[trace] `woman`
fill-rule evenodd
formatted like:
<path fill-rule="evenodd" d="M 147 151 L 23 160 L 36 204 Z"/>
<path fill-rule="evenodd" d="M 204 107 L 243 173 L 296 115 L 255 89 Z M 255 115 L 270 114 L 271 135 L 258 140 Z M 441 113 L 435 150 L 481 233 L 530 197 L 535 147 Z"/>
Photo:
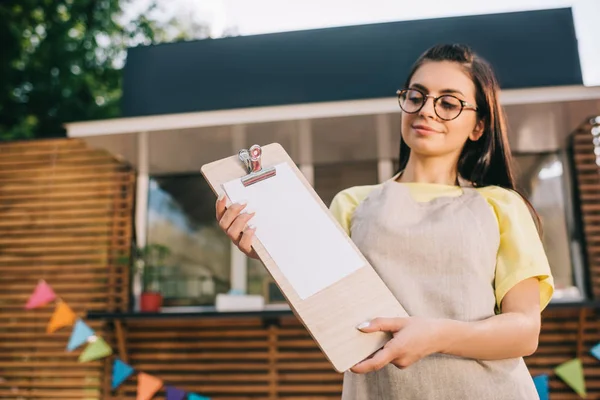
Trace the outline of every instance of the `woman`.
<path fill-rule="evenodd" d="M 393 338 L 379 351 L 344 374 L 343 399 L 473 399 L 526 400 L 538 398 L 534 384 L 522 358 L 536 351 L 540 329 L 540 312 L 549 303 L 554 288 L 549 266 L 528 203 L 516 193 L 503 117 L 498 101 L 498 85 L 491 67 L 464 45 L 440 45 L 430 49 L 418 59 L 398 95 L 402 121 L 399 171 L 393 178 L 379 185 L 348 188 L 335 196 L 330 209 L 409 314 L 408 318 L 376 318 L 357 327 L 364 332 L 389 331 Z M 240 212 L 244 206 L 236 204 L 226 210 L 224 199 L 219 199 L 216 206 L 217 220 L 232 240 L 250 257 L 257 257 L 250 246 L 254 230 L 247 225 L 254 214 Z"/>

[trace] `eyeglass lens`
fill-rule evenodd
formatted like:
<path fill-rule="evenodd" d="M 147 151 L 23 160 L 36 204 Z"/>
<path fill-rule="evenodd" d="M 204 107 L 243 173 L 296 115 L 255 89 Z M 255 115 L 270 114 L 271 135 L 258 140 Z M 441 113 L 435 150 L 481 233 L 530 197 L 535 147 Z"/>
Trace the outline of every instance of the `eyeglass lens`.
<path fill-rule="evenodd" d="M 462 112 L 462 104 L 460 100 L 454 96 L 450 95 L 443 95 L 434 102 L 434 110 L 439 117 L 443 119 L 454 119 Z M 427 99 L 427 97 L 422 93 L 416 90 L 405 90 L 400 93 L 399 100 L 399 104 L 402 109 L 403 110 L 408 113 L 414 113 L 419 111 L 424 105 Z"/>

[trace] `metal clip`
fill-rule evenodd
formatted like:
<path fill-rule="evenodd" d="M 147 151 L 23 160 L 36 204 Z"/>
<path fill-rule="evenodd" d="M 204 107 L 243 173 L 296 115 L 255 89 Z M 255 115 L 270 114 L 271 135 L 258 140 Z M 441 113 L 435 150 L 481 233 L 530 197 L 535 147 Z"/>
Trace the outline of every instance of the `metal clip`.
<path fill-rule="evenodd" d="M 238 152 L 238 157 L 246 168 L 248 175 L 241 178 L 241 180 L 244 186 L 248 186 L 276 175 L 275 167 L 271 167 L 264 169 L 262 167 L 262 148 L 258 145 L 252 145 L 249 150 L 243 149 Z"/>

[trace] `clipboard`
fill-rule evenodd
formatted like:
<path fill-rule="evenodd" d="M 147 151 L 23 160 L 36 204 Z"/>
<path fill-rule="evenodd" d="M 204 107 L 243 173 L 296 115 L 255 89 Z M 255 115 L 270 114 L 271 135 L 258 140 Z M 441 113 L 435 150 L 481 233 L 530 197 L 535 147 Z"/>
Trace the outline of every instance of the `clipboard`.
<path fill-rule="evenodd" d="M 229 204 L 237 202 L 230 198 L 230 194 L 242 190 L 251 190 L 255 193 L 262 190 L 276 190 L 294 184 L 296 193 L 280 193 L 281 197 L 278 201 L 294 200 L 290 196 L 301 197 L 315 218 L 320 218 L 320 232 L 313 232 L 317 240 L 329 226 L 334 228 L 328 234 L 329 243 L 343 247 L 354 267 L 346 270 L 345 276 L 323 284 L 321 275 L 327 276 L 330 270 L 321 268 L 310 277 L 297 275 L 295 270 L 289 269 L 289 262 L 281 262 L 289 253 L 290 246 L 304 256 L 312 257 L 322 263 L 330 254 L 323 254 L 327 249 L 317 249 L 322 242 L 316 242 L 314 237 L 303 239 L 313 244 L 313 248 L 307 248 L 302 240 L 291 243 L 281 240 L 277 241 L 277 236 L 285 237 L 294 227 L 294 221 L 304 221 L 312 216 L 305 214 L 300 218 L 292 215 L 284 221 L 263 221 L 263 227 L 257 220 L 253 248 L 283 294 L 295 315 L 302 323 L 336 371 L 343 372 L 365 359 L 385 345 L 391 336 L 385 332 L 361 333 L 356 327 L 360 324 L 376 317 L 404 317 L 408 315 L 392 293 L 336 220 L 281 145 L 275 142 L 262 147 L 255 145 L 248 149 L 242 149 L 236 155 L 206 164 L 201 167 L 201 172 L 216 195 L 227 194 Z M 268 226 L 271 242 L 267 242 L 266 232 L 262 243 L 260 239 L 260 230 Z M 298 267 L 308 270 L 316 265 L 303 263 Z M 276 242 L 282 247 L 288 246 L 287 253 L 276 247 Z M 333 269 L 341 271 L 345 266 L 336 265 Z M 281 268 L 275 260 L 280 260 Z M 258 209 L 254 218 L 258 218 Z"/>

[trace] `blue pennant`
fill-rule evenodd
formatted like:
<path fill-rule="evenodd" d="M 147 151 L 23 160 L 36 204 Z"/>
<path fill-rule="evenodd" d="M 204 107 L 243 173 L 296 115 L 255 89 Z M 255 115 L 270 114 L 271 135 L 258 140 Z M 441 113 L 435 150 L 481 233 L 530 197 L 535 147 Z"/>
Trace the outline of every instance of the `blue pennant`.
<path fill-rule="evenodd" d="M 90 328 L 79 318 L 76 322 L 68 343 L 67 348 L 68 351 L 72 351 L 74 350 L 83 344 L 87 342 L 88 338 L 94 335 L 94 331 Z"/>
<path fill-rule="evenodd" d="M 112 376 L 111 387 L 113 391 L 120 386 L 127 378 L 133 374 L 134 370 L 132 367 L 124 363 L 119 359 L 115 359 L 113 363 Z"/>
<path fill-rule="evenodd" d="M 548 400 L 549 398 L 549 380 L 548 375 L 544 374 L 540 375 L 533 378 L 535 386 L 537 390 L 540 400 Z"/>
<path fill-rule="evenodd" d="M 592 347 L 590 351 L 593 356 L 598 359 L 600 359 L 600 342 Z"/>
<path fill-rule="evenodd" d="M 192 393 L 188 394 L 188 400 L 210 400 L 210 398 L 205 396 L 198 395 L 198 394 L 197 394 Z"/>

